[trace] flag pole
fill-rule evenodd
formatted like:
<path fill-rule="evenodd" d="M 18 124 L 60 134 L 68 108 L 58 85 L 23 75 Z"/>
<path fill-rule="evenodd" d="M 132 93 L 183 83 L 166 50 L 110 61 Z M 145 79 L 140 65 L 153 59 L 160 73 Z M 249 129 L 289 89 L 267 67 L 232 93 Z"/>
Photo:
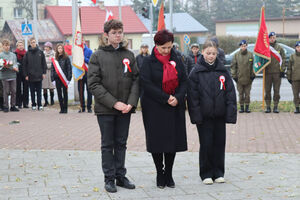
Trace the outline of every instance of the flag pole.
<path fill-rule="evenodd" d="M 265 104 L 264 106 L 265 102 L 264 99 L 265 93 L 264 95 L 265 91 L 265 67 L 263 70 L 263 84 L 262 99 L 262 109 L 264 112 L 265 106 Z"/>

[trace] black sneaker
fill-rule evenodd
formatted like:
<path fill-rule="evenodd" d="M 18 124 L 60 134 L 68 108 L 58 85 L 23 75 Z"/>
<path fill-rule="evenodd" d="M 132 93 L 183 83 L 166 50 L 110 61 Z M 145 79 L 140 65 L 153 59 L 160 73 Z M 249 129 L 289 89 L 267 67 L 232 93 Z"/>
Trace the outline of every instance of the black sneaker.
<path fill-rule="evenodd" d="M 113 193 L 117 192 L 117 189 L 115 184 L 113 180 L 112 180 L 105 182 L 105 186 L 104 187 L 107 192 Z"/>
<path fill-rule="evenodd" d="M 276 106 L 274 106 L 273 113 L 279 113 L 278 107 Z"/>
<path fill-rule="evenodd" d="M 88 109 L 88 113 L 92 113 L 92 109 Z"/>
<path fill-rule="evenodd" d="M 5 113 L 9 112 L 9 109 L 4 107 L 3 109 L 3 113 L 4 111 Z"/>
<path fill-rule="evenodd" d="M 78 113 L 86 112 L 85 111 L 85 109 L 79 109 Z"/>
<path fill-rule="evenodd" d="M 14 106 L 10 108 L 10 111 L 15 112 L 19 112 L 19 109 L 18 109 Z"/>
<path fill-rule="evenodd" d="M 29 106 L 28 105 L 24 105 L 23 108 L 29 108 Z"/>
<path fill-rule="evenodd" d="M 116 185 L 127 189 L 135 189 L 135 185 L 128 180 L 128 178 L 124 177 L 119 177 L 121 178 L 117 178 L 116 181 Z"/>

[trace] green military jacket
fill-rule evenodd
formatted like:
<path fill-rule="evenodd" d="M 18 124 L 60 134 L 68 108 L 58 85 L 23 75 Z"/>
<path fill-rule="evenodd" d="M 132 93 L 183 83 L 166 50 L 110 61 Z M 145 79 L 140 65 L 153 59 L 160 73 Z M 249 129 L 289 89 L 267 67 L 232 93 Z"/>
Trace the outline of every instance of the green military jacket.
<path fill-rule="evenodd" d="M 120 43 L 118 48 L 116 49 L 110 45 L 106 44 L 102 44 L 97 51 L 93 53 L 90 59 L 89 63 L 89 67 L 87 79 L 89 91 L 94 95 L 95 105 L 95 114 L 106 114 L 117 115 L 121 114 L 121 112 L 113 108 L 114 104 L 118 101 L 128 104 L 133 106 L 132 112 L 136 106 L 139 98 L 139 74 L 134 54 L 125 47 L 124 43 Z M 123 62 L 129 63 L 129 68 Z"/>
<path fill-rule="evenodd" d="M 232 76 L 234 79 L 238 79 L 238 83 L 243 84 L 243 85 L 250 84 L 255 76 L 254 72 L 253 71 L 253 55 L 251 52 L 247 51 L 243 52 L 241 50 L 235 54 L 231 65 L 231 72 Z"/>
<path fill-rule="evenodd" d="M 282 63 L 281 67 L 280 64 L 272 55 L 271 58 L 271 62 L 266 68 L 266 74 L 276 73 L 285 72 L 286 68 L 285 63 L 285 55 L 284 50 L 280 45 L 275 42 L 276 43 L 270 44 L 281 56 L 282 58 Z"/>
<path fill-rule="evenodd" d="M 287 68 L 287 79 L 289 80 L 296 81 L 300 81 L 300 52 L 296 52 L 295 54 L 291 55 L 289 62 L 289 64 Z"/>

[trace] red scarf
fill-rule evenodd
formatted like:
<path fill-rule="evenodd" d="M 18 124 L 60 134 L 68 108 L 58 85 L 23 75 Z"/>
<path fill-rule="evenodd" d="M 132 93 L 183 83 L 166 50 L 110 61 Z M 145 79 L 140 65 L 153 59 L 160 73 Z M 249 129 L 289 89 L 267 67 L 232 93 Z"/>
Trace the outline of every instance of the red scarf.
<path fill-rule="evenodd" d="M 172 65 L 169 60 L 170 60 L 171 55 L 169 54 L 166 56 L 161 55 L 158 51 L 157 48 L 154 48 L 154 52 L 155 56 L 163 65 L 163 74 L 162 87 L 163 91 L 170 95 L 175 93 L 175 90 L 178 86 L 178 80 L 177 71 L 175 67 L 175 66 Z"/>
<path fill-rule="evenodd" d="M 17 54 L 17 59 L 20 60 L 23 58 L 26 53 L 26 50 L 25 49 L 21 50 L 17 49 L 15 51 Z"/>

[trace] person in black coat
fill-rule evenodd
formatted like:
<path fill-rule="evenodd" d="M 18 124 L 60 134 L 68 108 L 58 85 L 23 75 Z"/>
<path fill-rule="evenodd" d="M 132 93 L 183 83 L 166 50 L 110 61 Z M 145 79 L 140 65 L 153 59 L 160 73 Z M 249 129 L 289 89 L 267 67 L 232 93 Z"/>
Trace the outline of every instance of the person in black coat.
<path fill-rule="evenodd" d="M 223 49 L 219 47 L 219 45 L 217 37 L 212 37 L 211 40 L 212 41 L 216 43 L 218 51 L 218 53 L 217 57 L 222 64 L 225 65 L 226 62 L 225 57 L 225 53 Z"/>
<path fill-rule="evenodd" d="M 37 100 L 38 110 L 43 110 L 41 99 L 42 85 L 42 81 L 46 76 L 46 69 L 47 67 L 44 53 L 39 48 L 34 37 L 30 38 L 30 44 L 28 50 L 23 59 L 23 68 L 24 72 L 25 80 L 29 81 L 32 105 L 32 110 L 36 110 L 35 91 L 37 94 Z"/>
<path fill-rule="evenodd" d="M 157 187 L 162 188 L 166 186 L 173 188 L 176 186 L 172 177 L 172 170 L 176 152 L 186 151 L 187 149 L 185 113 L 185 99 L 187 83 L 186 75 L 183 63 L 178 58 L 172 47 L 172 44 L 174 40 L 173 34 L 166 30 L 162 30 L 157 32 L 154 38 L 155 46 L 152 51 L 151 56 L 145 58 L 140 73 L 140 80 L 142 93 L 141 98 L 142 115 L 146 134 L 146 141 L 147 151 L 151 153 L 154 161 L 157 172 Z"/>
<path fill-rule="evenodd" d="M 229 73 L 217 57 L 217 44 L 209 40 L 203 45 L 202 55 L 193 69 L 189 76 L 188 95 L 188 107 L 190 118 L 192 123 L 197 125 L 200 142 L 200 151 L 199 155 L 200 169 L 200 176 L 204 184 L 212 184 L 214 181 L 220 183 L 225 182 L 224 176 L 225 154 L 226 130 L 226 123 L 236 123 L 237 113 L 236 93 L 233 82 Z"/>
<path fill-rule="evenodd" d="M 147 44 L 142 44 L 140 48 L 140 52 L 139 53 L 136 57 L 137 65 L 139 69 L 142 67 L 142 64 L 145 57 L 149 56 L 149 52 L 148 48 L 149 48 Z"/>
<path fill-rule="evenodd" d="M 16 44 L 17 49 L 15 51 L 17 58 L 19 70 L 19 72 L 17 72 L 17 79 L 16 98 L 16 105 L 17 105 L 19 109 L 23 106 L 24 108 L 28 108 L 29 98 L 29 87 L 27 79 L 26 81 L 25 79 L 23 67 L 23 57 L 25 56 L 26 52 L 26 51 L 24 48 L 24 43 L 22 40 L 18 40 Z"/>
<path fill-rule="evenodd" d="M 70 60 L 65 52 L 63 44 L 59 43 L 61 44 L 57 44 L 55 54 L 55 61 L 56 59 L 55 65 L 52 61 L 51 78 L 51 82 L 55 81 L 55 83 L 59 100 L 60 106 L 60 114 L 65 113 L 67 113 L 68 107 L 68 84 L 71 80 L 72 76 L 72 67 L 70 61 Z"/>

